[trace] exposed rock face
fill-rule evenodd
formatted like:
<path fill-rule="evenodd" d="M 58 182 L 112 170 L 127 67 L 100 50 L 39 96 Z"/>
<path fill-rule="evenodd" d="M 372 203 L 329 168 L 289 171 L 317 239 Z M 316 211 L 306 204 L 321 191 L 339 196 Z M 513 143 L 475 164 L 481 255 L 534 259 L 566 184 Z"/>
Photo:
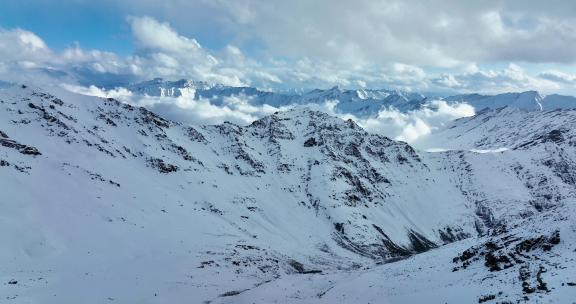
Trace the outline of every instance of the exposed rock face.
<path fill-rule="evenodd" d="M 156 158 L 151 158 L 147 160 L 150 166 L 151 167 L 156 169 L 161 173 L 169 173 L 178 171 L 179 168 L 175 165 L 164 162 L 164 160 Z"/>
<path fill-rule="evenodd" d="M 11 148 L 16 150 L 23 154 L 30 155 L 41 155 L 37 148 L 18 143 L 17 141 L 9 139 L 7 137 L 5 138 L 0 138 L 0 145 L 7 148 Z"/>

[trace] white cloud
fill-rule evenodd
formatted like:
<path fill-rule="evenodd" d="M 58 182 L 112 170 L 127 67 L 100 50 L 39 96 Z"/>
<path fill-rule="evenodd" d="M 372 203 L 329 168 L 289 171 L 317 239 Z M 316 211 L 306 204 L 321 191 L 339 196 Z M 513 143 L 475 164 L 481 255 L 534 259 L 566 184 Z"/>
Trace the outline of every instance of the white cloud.
<path fill-rule="evenodd" d="M 238 76 L 232 73 L 228 73 L 215 57 L 209 52 L 203 49 L 197 41 L 180 35 L 166 23 L 162 23 L 150 17 L 130 17 L 129 20 L 138 50 L 133 60 L 140 68 L 141 73 L 150 77 L 159 77 L 177 78 L 186 77 L 221 83 L 229 85 L 242 85 L 244 84 Z"/>
<path fill-rule="evenodd" d="M 549 80 L 554 82 L 572 85 L 576 85 L 576 74 L 571 74 L 562 72 L 560 71 L 551 70 L 547 71 L 541 72 L 537 75 L 541 78 Z"/>
<path fill-rule="evenodd" d="M 250 85 L 254 83 L 265 86 L 271 84 L 283 82 L 280 77 L 268 71 L 257 62 L 246 57 L 238 47 L 229 44 L 220 52 L 209 51 L 203 48 L 195 39 L 186 37 L 179 34 L 167 23 L 163 23 L 149 17 L 130 17 L 129 20 L 138 50 L 131 60 L 133 64 L 139 67 L 139 74 L 146 78 L 160 77 L 173 78 L 188 78 L 235 86 Z"/>
<path fill-rule="evenodd" d="M 25 61 L 31 61 L 45 62 L 51 58 L 52 54 L 42 39 L 33 33 L 22 29 L 6 30 L 0 29 L 0 57 L 2 61 L 7 62 L 14 61 L 12 62 Z"/>
<path fill-rule="evenodd" d="M 138 66 L 127 61 L 113 53 L 97 50 L 84 50 L 77 44 L 64 50 L 54 61 L 57 65 L 64 66 L 84 67 L 101 74 L 109 73 L 114 74 L 135 74 L 139 72 L 139 68 Z"/>
<path fill-rule="evenodd" d="M 169 119 L 187 124 L 218 124 L 227 121 L 242 125 L 246 125 L 261 117 L 271 114 L 282 109 L 273 107 L 268 105 L 258 106 L 251 105 L 248 100 L 240 97 L 224 97 L 222 105 L 216 105 L 207 99 L 201 99 L 197 100 L 187 96 L 181 96 L 176 98 L 166 97 L 144 97 L 132 100 L 135 105 L 145 106 Z"/>
<path fill-rule="evenodd" d="M 453 88 L 457 89 L 463 87 L 463 84 L 462 84 L 458 81 L 454 75 L 450 74 L 444 73 L 434 80 L 436 84 L 442 87 Z M 476 73 L 475 71 L 471 74 Z"/>
<path fill-rule="evenodd" d="M 411 111 L 404 113 L 394 109 L 388 109 L 380 111 L 376 117 L 364 119 L 356 118 L 356 121 L 367 130 L 373 132 L 385 135 L 397 140 L 405 141 L 413 143 L 437 129 L 442 127 L 447 123 L 461 117 L 474 116 L 474 108 L 466 104 L 449 105 L 444 101 L 435 100 L 437 101 L 431 101 L 429 105 L 420 109 Z"/>
<path fill-rule="evenodd" d="M 513 64 L 509 64 L 509 66 L 500 70 L 478 70 L 473 72 L 458 74 L 453 74 L 445 73 L 432 80 L 435 85 L 446 88 L 453 89 L 458 91 L 471 92 L 498 93 L 503 92 L 532 90 L 551 91 L 560 89 L 561 87 L 558 83 L 550 80 L 532 76 L 526 73 L 520 66 Z"/>
<path fill-rule="evenodd" d="M 427 80 L 427 76 L 425 72 L 422 68 L 416 66 L 399 63 L 394 63 L 396 64 L 392 64 L 390 68 L 385 68 L 383 72 L 383 80 L 387 83 L 389 83 L 391 87 L 400 88 L 407 90 L 420 90 L 428 88 Z"/>
<path fill-rule="evenodd" d="M 190 39 L 180 35 L 173 30 L 168 23 L 162 23 L 150 17 L 130 17 L 129 20 L 133 34 L 139 47 L 144 49 L 161 50 L 177 53 L 184 52 L 201 53 L 201 45 L 194 39 Z M 198 54 L 202 56 L 206 54 Z"/>
<path fill-rule="evenodd" d="M 19 29 L 5 30 L 0 28 L 0 79 L 11 81 L 21 81 L 28 82 L 32 80 L 39 82 L 45 81 L 48 77 L 37 72 L 38 68 L 52 69 L 52 64 L 56 58 L 52 51 L 50 50 L 42 39 L 33 33 L 25 30 Z"/>
<path fill-rule="evenodd" d="M 105 98 L 115 98 L 123 100 L 130 102 L 132 101 L 133 94 L 127 89 L 121 87 L 113 89 L 107 90 L 99 88 L 93 85 L 86 87 L 76 85 L 66 84 L 62 84 L 61 87 L 71 92 L 72 92 L 84 95 L 100 97 Z"/>

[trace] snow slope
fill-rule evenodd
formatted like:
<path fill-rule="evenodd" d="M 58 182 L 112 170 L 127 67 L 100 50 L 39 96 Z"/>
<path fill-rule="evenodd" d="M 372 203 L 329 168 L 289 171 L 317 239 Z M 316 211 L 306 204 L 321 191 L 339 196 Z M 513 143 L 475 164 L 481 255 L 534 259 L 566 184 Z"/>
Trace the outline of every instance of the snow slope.
<path fill-rule="evenodd" d="M 228 123 L 211 126 L 187 126 L 168 121 L 149 111 L 113 100 L 78 95 L 55 88 L 15 86 L 0 90 L 0 208 L 0 242 L 5 249 L 0 252 L 0 297 L 11 303 L 174 303 L 311 302 L 348 303 L 355 297 L 367 300 L 381 298 L 392 303 L 410 303 L 422 298 L 469 301 L 497 291 L 484 283 L 487 276 L 491 282 L 505 278 L 502 288 L 510 299 L 563 299 L 575 293 L 576 287 L 560 289 L 574 267 L 572 250 L 574 190 L 574 145 L 542 139 L 514 150 L 497 153 L 478 153 L 464 150 L 435 153 L 418 152 L 407 144 L 365 132 L 357 124 L 304 108 L 277 113 L 243 127 Z M 538 275 L 539 269 L 528 269 L 530 284 L 539 276 L 559 291 L 523 293 L 520 280 L 514 276 L 525 263 L 542 264 L 529 257 L 501 271 L 491 271 L 481 262 L 487 251 L 496 256 L 508 249 L 486 245 L 489 240 L 505 243 L 508 235 L 516 236 L 510 247 L 544 234 L 544 238 L 532 249 L 539 259 L 560 267 L 554 279 L 551 272 Z M 451 261 L 469 247 L 477 254 L 459 262 Z M 465 294 L 444 297 L 462 286 L 468 286 Z M 410 274 L 418 268 L 427 268 L 423 275 Z M 434 285 L 426 282 L 437 275 L 440 279 Z M 420 287 L 406 290 L 405 283 Z M 379 287 L 372 290 L 360 287 L 369 285 Z M 559 243 L 553 235 L 559 229 Z"/>
<path fill-rule="evenodd" d="M 576 110 L 570 109 L 565 110 L 533 111 L 511 107 L 503 107 L 493 110 L 487 109 L 479 112 L 474 116 L 459 119 L 449 124 L 444 128 L 418 144 L 424 146 L 441 146 L 448 149 L 493 149 L 502 148 L 513 149 L 533 141 L 537 143 L 552 142 L 564 143 L 573 146 L 575 131 L 571 128 L 576 122 Z"/>
<path fill-rule="evenodd" d="M 462 253 L 474 252 L 477 239 L 463 241 L 445 246 L 393 263 L 386 264 L 362 271 L 329 273 L 324 275 L 291 275 L 244 292 L 234 297 L 222 297 L 212 303 L 415 303 L 572 303 L 576 295 L 574 275 L 576 268 L 574 261 L 574 232 L 576 228 L 573 222 L 559 219 L 556 209 L 553 215 L 549 214 L 539 226 L 531 225 L 536 231 L 525 231 L 525 226 L 520 229 L 511 230 L 501 237 L 488 237 L 482 239 L 483 256 L 476 255 L 464 261 L 471 261 L 464 269 L 461 257 L 468 257 Z M 503 260 L 504 252 L 511 255 L 507 263 L 499 262 L 500 269 L 491 271 L 485 264 L 488 256 Z M 547 237 L 554 235 L 556 227 L 562 232 L 569 232 L 570 238 L 561 239 L 557 245 L 547 243 Z M 543 242 L 531 247 L 526 245 L 535 240 Z M 545 236 L 541 238 L 532 238 L 533 235 Z M 544 248 L 548 245 L 553 247 L 548 250 Z M 500 248 L 493 251 L 485 248 Z M 570 214 L 575 215 L 572 208 Z"/>

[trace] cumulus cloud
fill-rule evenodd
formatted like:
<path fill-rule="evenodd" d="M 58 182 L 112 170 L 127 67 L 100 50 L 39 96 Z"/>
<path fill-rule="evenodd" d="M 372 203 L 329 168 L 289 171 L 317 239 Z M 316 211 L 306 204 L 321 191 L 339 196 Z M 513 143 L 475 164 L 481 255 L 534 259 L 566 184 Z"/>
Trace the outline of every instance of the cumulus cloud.
<path fill-rule="evenodd" d="M 81 86 L 77 85 L 67 84 L 61 84 L 61 87 L 71 92 L 84 95 L 93 96 L 104 98 L 115 98 L 123 100 L 127 102 L 132 102 L 133 93 L 127 89 L 122 87 L 118 87 L 113 89 L 106 90 L 93 85 L 86 87 Z"/>
<path fill-rule="evenodd" d="M 431 80 L 437 86 L 464 92 L 480 92 L 495 93 L 517 91 L 536 90 L 551 91 L 560 89 L 562 87 L 556 82 L 540 77 L 529 76 L 520 66 L 513 64 L 509 64 L 506 68 L 499 70 L 479 70 L 471 72 L 456 74 L 445 73 Z"/>
<path fill-rule="evenodd" d="M 139 47 L 144 49 L 161 50 L 178 53 L 188 51 L 193 53 L 193 55 L 205 56 L 201 51 L 201 47 L 197 41 L 180 35 L 173 30 L 168 23 L 162 23 L 150 17 L 143 17 L 139 18 L 133 17 L 129 17 L 128 19 Z"/>
<path fill-rule="evenodd" d="M 32 80 L 39 82 L 52 78 L 48 74 L 53 71 L 53 64 L 57 59 L 54 53 L 50 50 L 42 39 L 33 33 L 19 28 L 8 30 L 0 29 L 0 78 L 7 81 L 28 82 Z"/>
<path fill-rule="evenodd" d="M 52 53 L 42 39 L 33 33 L 22 29 L 6 30 L 0 29 L 0 55 L 3 62 L 44 62 L 50 60 Z"/>
<path fill-rule="evenodd" d="M 138 50 L 131 61 L 140 67 L 140 74 L 153 75 L 172 78 L 177 77 L 186 77 L 237 86 L 244 84 L 238 75 L 229 71 L 209 52 L 203 49 L 196 40 L 179 35 L 168 23 L 162 23 L 150 17 L 130 17 L 129 20 Z"/>
<path fill-rule="evenodd" d="M 385 68 L 382 73 L 382 79 L 391 86 L 395 88 L 400 88 L 406 90 L 421 90 L 429 88 L 428 82 L 427 75 L 423 69 L 416 66 L 398 63 L 393 63 L 390 68 Z"/>
<path fill-rule="evenodd" d="M 560 71 L 551 70 L 547 71 L 541 72 L 537 75 L 541 78 L 551 81 L 559 83 L 574 85 L 576 84 L 576 74 L 571 74 L 562 72 Z"/>
<path fill-rule="evenodd" d="M 97 50 L 84 50 L 77 44 L 64 50 L 55 61 L 59 66 L 66 65 L 74 67 L 81 67 L 93 70 L 94 72 L 104 74 L 108 73 L 113 74 L 135 74 L 139 72 L 139 68 L 136 64 L 129 62 L 113 53 Z"/>

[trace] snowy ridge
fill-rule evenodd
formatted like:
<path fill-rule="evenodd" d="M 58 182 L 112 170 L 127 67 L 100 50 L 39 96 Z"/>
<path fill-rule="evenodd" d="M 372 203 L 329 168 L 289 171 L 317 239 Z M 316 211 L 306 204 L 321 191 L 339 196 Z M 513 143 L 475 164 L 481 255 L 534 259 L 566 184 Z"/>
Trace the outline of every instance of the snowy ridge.
<path fill-rule="evenodd" d="M 354 299 L 376 301 L 396 283 L 421 285 L 429 276 L 442 275 L 437 284 L 409 292 L 393 289 L 384 297 L 394 303 L 408 303 L 421 299 L 475 301 L 489 293 L 503 299 L 567 299 L 576 289 L 562 289 L 574 268 L 572 246 L 576 172 L 574 144 L 569 131 L 559 141 L 551 126 L 540 128 L 554 114 L 502 109 L 491 113 L 503 121 L 508 117 L 532 120 L 533 137 L 521 133 L 506 152 L 480 153 L 463 150 L 435 153 L 417 152 L 410 145 L 367 132 L 354 123 L 301 107 L 273 114 L 244 127 L 228 123 L 211 126 L 188 126 L 171 122 L 143 108 L 134 107 L 115 100 L 83 96 L 61 90 L 14 86 L 0 91 L 0 186 L 3 193 L 0 240 L 8 249 L 0 252 L 1 280 L 18 282 L 2 290 L 0 295 L 14 303 L 106 302 L 171 303 L 318 302 L 347 303 Z M 519 249 L 518 262 L 499 260 L 511 247 L 541 236 L 540 243 L 529 248 L 541 262 Z M 464 133 L 482 129 L 485 136 L 500 135 L 482 119 L 473 126 L 466 124 L 477 118 L 455 121 L 462 126 L 447 130 Z M 556 111 L 562 114 L 557 121 L 570 131 L 574 125 L 573 111 Z M 505 277 L 505 295 L 481 283 Z M 348 287 L 375 283 L 384 285 L 380 289 L 344 292 Z M 553 278 L 538 269 L 556 264 L 565 267 Z M 546 288 L 528 293 L 523 290 L 524 281 L 531 287 L 541 281 L 549 282 Z M 482 259 L 489 253 L 496 258 L 497 271 L 483 265 Z M 422 276 L 410 277 L 405 273 L 431 265 Z M 215 88 L 190 82 L 190 89 L 207 91 Z M 447 147 L 460 138 L 454 133 L 445 136 Z M 465 287 L 468 292 L 459 297 L 449 291 Z M 470 248 L 470 258 L 452 260 Z M 519 271 L 526 273 L 524 280 L 516 279 Z M 377 283 L 389 270 L 388 281 Z M 490 148 L 494 146 L 475 144 L 474 148 Z M 462 276 L 474 277 L 463 283 Z M 356 283 L 344 288 L 349 279 Z"/>
<path fill-rule="evenodd" d="M 520 93 L 506 93 L 495 95 L 490 95 L 470 94 L 450 96 L 445 98 L 446 101 L 457 102 L 464 102 L 470 104 L 477 110 L 481 110 L 486 108 L 495 109 L 508 106 L 509 107 L 528 110 L 544 110 L 567 109 L 572 109 L 576 108 L 576 97 L 559 95 L 555 94 L 543 96 L 539 93 L 535 91 L 528 91 Z"/>

